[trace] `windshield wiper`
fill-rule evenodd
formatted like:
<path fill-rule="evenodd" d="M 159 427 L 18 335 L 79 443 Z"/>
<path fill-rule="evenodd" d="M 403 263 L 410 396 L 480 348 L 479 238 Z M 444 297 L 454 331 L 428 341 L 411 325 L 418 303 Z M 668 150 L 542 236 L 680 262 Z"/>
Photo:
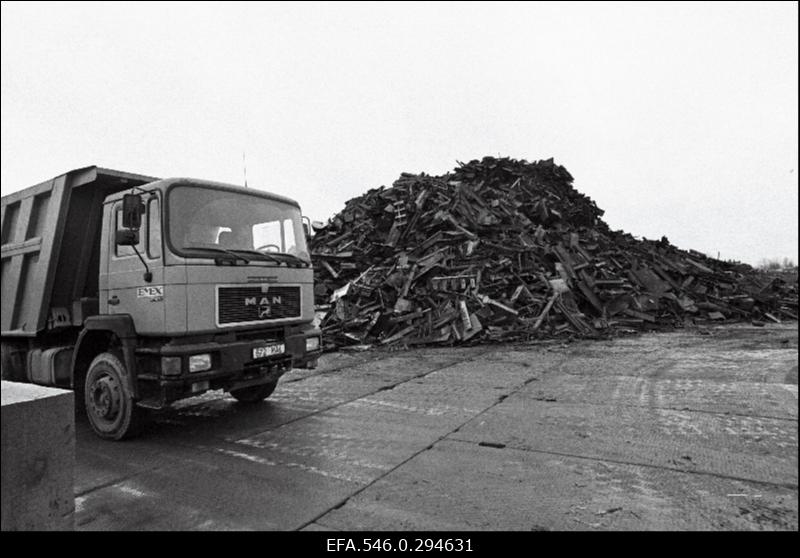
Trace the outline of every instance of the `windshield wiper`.
<path fill-rule="evenodd" d="M 284 261 L 274 257 L 270 254 L 261 252 L 255 250 L 243 249 L 236 248 L 232 251 L 238 252 L 242 252 L 256 256 L 265 257 L 271 261 L 279 264 L 284 262 Z"/>
<path fill-rule="evenodd" d="M 243 249 L 236 248 L 232 249 L 228 249 L 219 247 L 197 246 L 185 246 L 184 249 L 191 250 L 206 250 L 228 254 L 235 259 L 250 263 L 252 260 L 240 254 L 243 253 L 255 256 L 261 257 L 279 264 L 283 263 L 294 262 L 307 266 L 311 264 L 310 263 L 292 254 L 277 252 L 263 252 L 255 250 Z"/>
<path fill-rule="evenodd" d="M 244 252 L 248 254 L 256 255 L 266 257 L 278 263 L 285 263 L 289 260 L 309 266 L 309 262 L 292 254 L 280 252 L 263 252 L 255 250 L 238 249 L 237 247 L 236 252 Z M 285 259 L 280 259 L 279 257 L 283 257 Z"/>
<path fill-rule="evenodd" d="M 293 254 L 282 252 L 270 252 L 269 255 L 274 256 L 278 256 L 286 258 L 297 263 L 303 264 L 307 266 L 309 265 L 309 262 Z"/>
<path fill-rule="evenodd" d="M 233 256 L 234 260 L 241 260 L 249 264 L 251 260 L 233 251 L 223 248 L 216 247 L 196 246 L 185 246 L 182 248 L 189 250 L 205 250 L 224 253 Z"/>

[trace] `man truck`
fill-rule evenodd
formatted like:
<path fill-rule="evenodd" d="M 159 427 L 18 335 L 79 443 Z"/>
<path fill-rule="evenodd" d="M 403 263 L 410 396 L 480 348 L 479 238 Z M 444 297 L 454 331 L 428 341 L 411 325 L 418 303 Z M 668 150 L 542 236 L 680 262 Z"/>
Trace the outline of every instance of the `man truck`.
<path fill-rule="evenodd" d="M 75 170 L 2 198 L 0 206 L 2 281 L 1 365 L 3 379 L 73 389 L 96 435 L 116 441 L 137 434 L 149 410 L 164 408 L 173 402 L 212 390 L 224 390 L 243 403 L 257 403 L 271 395 L 281 375 L 294 367 L 314 367 L 321 352 L 320 330 L 314 326 L 313 273 L 299 204 L 289 198 L 250 188 L 187 178 L 160 179 L 93 166 Z"/>

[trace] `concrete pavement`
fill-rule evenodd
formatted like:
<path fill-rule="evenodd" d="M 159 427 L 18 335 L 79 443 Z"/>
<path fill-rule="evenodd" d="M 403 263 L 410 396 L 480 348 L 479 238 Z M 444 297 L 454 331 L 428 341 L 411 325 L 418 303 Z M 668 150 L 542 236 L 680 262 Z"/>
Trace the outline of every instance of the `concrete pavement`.
<path fill-rule="evenodd" d="M 797 325 L 760 328 L 741 326 L 645 335 L 606 341 L 327 354 L 317 370 L 288 373 L 270 399 L 254 407 L 242 406 L 220 392 L 206 393 L 159 415 L 143 438 L 113 444 L 94 438 L 84 420 L 77 423 L 76 521 L 78 530 L 287 530 L 310 529 L 341 530 L 525 530 L 756 529 L 797 530 Z"/>

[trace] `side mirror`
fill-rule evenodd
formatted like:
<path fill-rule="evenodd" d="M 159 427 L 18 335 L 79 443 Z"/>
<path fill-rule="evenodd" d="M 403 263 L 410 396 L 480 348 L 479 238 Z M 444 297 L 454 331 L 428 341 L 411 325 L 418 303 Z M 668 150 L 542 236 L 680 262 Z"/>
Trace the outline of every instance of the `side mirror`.
<path fill-rule="evenodd" d="M 134 246 L 138 245 L 139 241 L 139 231 L 134 229 L 122 229 L 116 231 L 115 239 L 116 245 L 127 246 Z"/>
<path fill-rule="evenodd" d="M 122 226 L 128 229 L 138 230 L 141 226 L 141 216 L 145 207 L 139 194 L 126 194 L 123 196 L 122 215 Z M 117 238 L 119 239 L 119 234 Z"/>

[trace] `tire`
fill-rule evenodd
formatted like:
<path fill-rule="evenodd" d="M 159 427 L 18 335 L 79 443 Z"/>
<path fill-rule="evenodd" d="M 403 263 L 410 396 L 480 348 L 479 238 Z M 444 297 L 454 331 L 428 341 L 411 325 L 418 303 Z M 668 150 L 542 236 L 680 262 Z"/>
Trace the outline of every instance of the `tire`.
<path fill-rule="evenodd" d="M 2 380 L 21 382 L 26 382 L 24 364 L 22 368 L 18 365 L 24 362 L 24 350 L 22 350 L 16 345 L 2 341 L 0 344 L 0 376 Z M 22 359 L 19 355 L 23 355 Z"/>
<path fill-rule="evenodd" d="M 132 437 L 139 433 L 145 417 L 145 410 L 136 406 L 126 381 L 127 377 L 126 370 L 121 358 L 117 354 L 105 352 L 98 355 L 90 364 L 86 377 L 84 391 L 84 401 L 86 414 L 94 432 L 101 438 L 112 440 L 119 440 Z"/>
<path fill-rule="evenodd" d="M 277 381 L 241 389 L 231 390 L 231 394 L 238 402 L 251 404 L 260 402 L 269 397 L 275 389 L 277 385 Z"/>

